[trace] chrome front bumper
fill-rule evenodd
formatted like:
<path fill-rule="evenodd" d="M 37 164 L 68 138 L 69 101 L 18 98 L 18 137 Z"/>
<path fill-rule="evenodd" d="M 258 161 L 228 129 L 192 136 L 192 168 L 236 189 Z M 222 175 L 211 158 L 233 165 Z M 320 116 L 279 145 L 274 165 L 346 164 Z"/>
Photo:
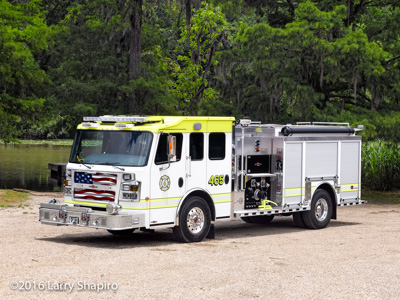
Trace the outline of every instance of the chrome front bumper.
<path fill-rule="evenodd" d="M 40 203 L 39 211 L 39 221 L 43 224 L 60 226 L 61 225 L 77 226 L 113 230 L 120 230 L 145 227 L 145 214 L 136 214 L 132 215 L 122 214 L 111 215 L 104 212 L 95 211 L 90 208 L 66 206 L 68 205 Z"/>

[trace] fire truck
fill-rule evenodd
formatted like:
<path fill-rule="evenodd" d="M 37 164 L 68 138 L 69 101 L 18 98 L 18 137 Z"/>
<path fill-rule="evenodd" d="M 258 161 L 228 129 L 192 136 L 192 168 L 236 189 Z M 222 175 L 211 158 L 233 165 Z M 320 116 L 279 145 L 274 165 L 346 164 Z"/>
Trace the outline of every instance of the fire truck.
<path fill-rule="evenodd" d="M 235 120 L 231 117 L 130 116 L 101 116 L 97 117 L 85 117 L 78 127 L 67 166 L 63 201 L 55 200 L 39 205 L 39 219 L 42 224 L 76 226 L 108 230 L 111 234 L 120 235 L 131 234 L 135 229 L 142 230 L 170 227 L 179 242 L 201 242 L 205 237 L 214 238 L 214 222 L 221 219 L 234 220 L 241 218 L 244 222 L 264 224 L 271 222 L 275 216 L 292 216 L 296 226 L 313 229 L 324 229 L 337 215 L 337 207 L 366 204 L 361 198 L 361 136 L 355 135 L 363 127 L 352 128 L 346 123 L 315 123 L 307 122 L 287 125 L 263 124 L 246 119 Z"/>

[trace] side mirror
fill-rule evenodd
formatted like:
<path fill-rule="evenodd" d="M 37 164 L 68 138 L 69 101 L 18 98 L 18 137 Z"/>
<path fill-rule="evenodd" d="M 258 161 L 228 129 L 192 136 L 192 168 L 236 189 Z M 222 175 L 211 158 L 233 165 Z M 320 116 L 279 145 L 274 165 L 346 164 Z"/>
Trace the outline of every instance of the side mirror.
<path fill-rule="evenodd" d="M 175 162 L 176 160 L 176 136 L 169 135 L 168 138 L 168 155 L 169 161 L 171 161 Z"/>

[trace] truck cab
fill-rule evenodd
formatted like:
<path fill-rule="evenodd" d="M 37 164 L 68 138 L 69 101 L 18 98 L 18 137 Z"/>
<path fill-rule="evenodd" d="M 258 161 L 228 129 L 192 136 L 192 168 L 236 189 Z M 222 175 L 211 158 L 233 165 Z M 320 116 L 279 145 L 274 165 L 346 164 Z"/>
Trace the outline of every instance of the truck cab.
<path fill-rule="evenodd" d="M 41 204 L 40 219 L 42 223 L 61 225 L 73 225 L 104 229 L 116 234 L 128 233 L 138 228 L 147 229 L 164 226 L 179 227 L 181 210 L 186 209 L 185 223 L 194 236 L 186 237 L 182 233 L 178 234 L 180 240 L 203 239 L 208 232 L 212 222 L 217 219 L 230 217 L 232 158 L 232 132 L 234 117 L 167 117 L 103 116 L 101 117 L 85 117 L 83 123 L 78 126 L 66 171 L 66 177 L 64 189 L 64 204 Z M 188 205 L 186 202 L 194 202 L 198 206 Z"/>

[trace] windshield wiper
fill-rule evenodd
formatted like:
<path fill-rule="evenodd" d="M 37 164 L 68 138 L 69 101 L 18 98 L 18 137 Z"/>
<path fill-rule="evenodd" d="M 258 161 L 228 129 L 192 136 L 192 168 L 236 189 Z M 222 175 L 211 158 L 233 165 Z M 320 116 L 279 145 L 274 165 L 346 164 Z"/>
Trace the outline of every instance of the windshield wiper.
<path fill-rule="evenodd" d="M 85 158 L 81 158 L 80 159 L 79 154 L 77 154 L 77 158 L 79 163 L 90 169 L 93 167 L 87 165 L 83 163 L 84 159 Z"/>
<path fill-rule="evenodd" d="M 90 169 L 92 168 L 92 167 L 81 162 L 80 161 L 81 164 Z"/>
<path fill-rule="evenodd" d="M 124 168 L 112 165 L 111 164 L 112 167 L 120 170 L 125 171 L 125 169 Z"/>
<path fill-rule="evenodd" d="M 115 165 L 108 162 L 105 162 L 105 164 L 110 165 L 114 168 L 118 169 L 122 171 L 125 171 L 125 168 L 120 167 L 116 166 Z"/>

